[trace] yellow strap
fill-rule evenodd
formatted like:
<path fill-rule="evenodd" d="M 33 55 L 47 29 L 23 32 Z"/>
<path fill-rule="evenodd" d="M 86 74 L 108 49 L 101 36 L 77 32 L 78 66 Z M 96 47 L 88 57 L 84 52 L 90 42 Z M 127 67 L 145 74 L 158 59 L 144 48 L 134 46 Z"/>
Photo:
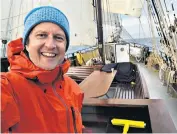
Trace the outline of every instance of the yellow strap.
<path fill-rule="evenodd" d="M 77 53 L 76 56 L 77 60 L 80 65 L 83 65 L 83 59 L 81 53 Z"/>

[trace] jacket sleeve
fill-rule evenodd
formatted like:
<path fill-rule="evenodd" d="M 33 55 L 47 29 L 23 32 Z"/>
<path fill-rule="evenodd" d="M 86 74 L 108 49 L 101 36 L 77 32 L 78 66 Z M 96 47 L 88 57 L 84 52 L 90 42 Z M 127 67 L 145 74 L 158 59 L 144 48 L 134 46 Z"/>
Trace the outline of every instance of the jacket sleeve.
<path fill-rule="evenodd" d="M 6 77 L 2 75 L 1 76 L 1 132 L 8 132 L 9 128 L 13 126 L 17 123 L 19 122 L 20 118 L 18 107 L 16 102 L 14 96 L 11 84 L 10 83 Z"/>

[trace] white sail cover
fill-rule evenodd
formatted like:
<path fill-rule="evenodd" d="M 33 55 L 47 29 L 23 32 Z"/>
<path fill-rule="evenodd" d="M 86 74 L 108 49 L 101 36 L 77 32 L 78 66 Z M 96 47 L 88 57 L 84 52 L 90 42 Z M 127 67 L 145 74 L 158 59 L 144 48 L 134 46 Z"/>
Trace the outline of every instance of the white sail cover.
<path fill-rule="evenodd" d="M 144 0 L 109 0 L 109 6 L 110 12 L 115 13 L 117 13 L 131 16 L 136 17 L 140 17 L 141 15 L 142 7 L 143 9 Z M 105 5 L 107 2 L 107 0 L 104 0 Z"/>
<path fill-rule="evenodd" d="M 1 19 L 1 39 L 6 39 L 9 41 L 17 38 L 22 37 L 23 31 L 23 22 L 24 18 L 26 15 L 33 7 L 37 7 L 41 5 L 51 5 L 58 8 L 59 9 L 63 12 L 65 13 L 68 18 L 70 25 L 70 45 L 95 45 L 96 43 L 96 24 L 94 21 L 94 13 L 93 9 L 92 2 L 91 0 L 2 0 L 1 7 L 2 14 Z"/>

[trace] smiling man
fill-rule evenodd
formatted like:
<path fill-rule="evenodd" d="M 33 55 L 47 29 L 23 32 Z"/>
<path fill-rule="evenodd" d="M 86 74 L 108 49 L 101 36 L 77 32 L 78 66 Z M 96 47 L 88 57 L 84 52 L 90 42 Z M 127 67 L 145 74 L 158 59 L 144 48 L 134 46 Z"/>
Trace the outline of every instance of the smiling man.
<path fill-rule="evenodd" d="M 48 6 L 43 6 L 34 9 L 27 14 L 24 23 L 24 33 L 22 38 L 15 40 L 8 44 L 8 59 L 10 63 L 10 71 L 6 73 L 1 73 L 1 132 L 27 133 L 36 132 L 46 132 L 50 133 L 54 132 L 63 133 L 78 133 L 82 132 L 82 124 L 81 111 L 83 98 L 83 94 L 77 84 L 65 74 L 71 64 L 64 57 L 69 45 L 69 24 L 67 18 L 61 11 L 56 8 Z"/>

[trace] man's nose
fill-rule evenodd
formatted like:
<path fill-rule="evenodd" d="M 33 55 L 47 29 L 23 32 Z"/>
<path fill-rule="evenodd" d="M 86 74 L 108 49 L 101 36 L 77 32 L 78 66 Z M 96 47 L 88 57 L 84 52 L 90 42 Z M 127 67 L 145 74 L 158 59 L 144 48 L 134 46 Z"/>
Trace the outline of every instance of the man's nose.
<path fill-rule="evenodd" d="M 56 43 L 52 35 L 49 35 L 45 43 L 45 45 L 48 49 L 52 49 L 56 48 L 56 44 L 54 43 Z"/>

